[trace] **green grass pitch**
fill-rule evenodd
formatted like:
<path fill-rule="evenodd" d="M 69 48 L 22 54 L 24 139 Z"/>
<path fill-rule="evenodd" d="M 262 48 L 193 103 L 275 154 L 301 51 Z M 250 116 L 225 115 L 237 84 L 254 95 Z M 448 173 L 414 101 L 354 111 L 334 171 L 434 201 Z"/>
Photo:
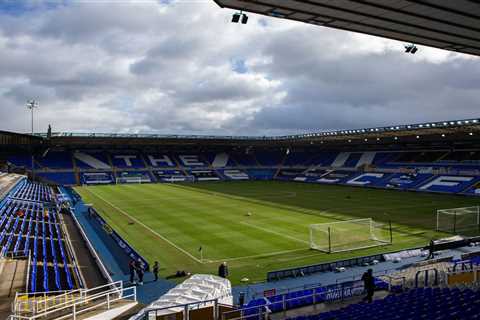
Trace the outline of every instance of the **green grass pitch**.
<path fill-rule="evenodd" d="M 447 235 L 434 232 L 436 209 L 460 207 L 478 205 L 477 199 L 459 196 L 370 189 L 365 188 L 268 181 L 251 182 L 212 182 L 181 184 L 137 184 L 79 187 L 75 189 L 87 203 L 92 203 L 105 220 L 150 262 L 160 261 L 162 277 L 171 275 L 177 270 L 185 270 L 195 273 L 216 273 L 219 263 L 225 261 L 229 263 L 232 283 L 239 283 L 241 278 L 246 277 L 253 281 L 264 280 L 268 271 L 300 266 L 401 249 L 427 244 L 431 238 L 438 238 Z M 309 225 L 312 224 L 360 218 L 372 218 L 376 221 L 393 221 L 393 245 L 346 252 L 329 254 L 309 249 Z"/>

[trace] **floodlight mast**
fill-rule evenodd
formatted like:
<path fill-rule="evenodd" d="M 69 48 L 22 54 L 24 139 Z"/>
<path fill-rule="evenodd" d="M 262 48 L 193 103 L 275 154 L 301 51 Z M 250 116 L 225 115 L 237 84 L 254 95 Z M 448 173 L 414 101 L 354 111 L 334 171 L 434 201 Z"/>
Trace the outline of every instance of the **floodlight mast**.
<path fill-rule="evenodd" d="M 31 178 L 33 182 L 35 178 L 34 159 L 34 148 L 33 144 L 34 126 L 34 109 L 39 107 L 39 105 L 37 101 L 33 100 L 29 100 L 28 102 L 27 100 L 27 107 L 31 112 L 31 133 L 32 137 L 31 144 Z"/>

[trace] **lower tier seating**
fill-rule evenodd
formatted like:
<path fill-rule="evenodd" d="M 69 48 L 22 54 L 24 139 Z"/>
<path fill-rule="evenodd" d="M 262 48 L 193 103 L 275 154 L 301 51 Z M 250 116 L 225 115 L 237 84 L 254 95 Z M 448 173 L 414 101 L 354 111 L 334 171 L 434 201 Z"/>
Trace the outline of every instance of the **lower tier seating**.
<path fill-rule="evenodd" d="M 340 309 L 313 315 L 295 317 L 288 320 L 383 320 L 387 319 L 410 320 L 449 320 L 453 319 L 458 320 L 469 320 L 480 319 L 480 292 L 469 289 L 461 290 L 457 288 L 416 288 L 400 294 L 390 295 L 383 299 L 376 300 L 372 303 L 356 303 Z"/>

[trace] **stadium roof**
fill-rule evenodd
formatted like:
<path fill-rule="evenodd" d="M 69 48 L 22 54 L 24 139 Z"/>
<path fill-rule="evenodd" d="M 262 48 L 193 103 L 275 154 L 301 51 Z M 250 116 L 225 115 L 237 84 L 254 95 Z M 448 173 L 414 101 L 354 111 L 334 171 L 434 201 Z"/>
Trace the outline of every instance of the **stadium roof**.
<path fill-rule="evenodd" d="M 358 129 L 321 131 L 294 135 L 272 136 L 231 136 L 209 135 L 170 135 L 154 134 L 132 133 L 86 133 L 64 132 L 53 132 L 50 137 L 54 138 L 69 137 L 73 138 L 124 139 L 155 139 L 178 140 L 232 140 L 236 141 L 249 140 L 263 141 L 266 140 L 290 140 L 310 138 L 323 138 L 335 136 L 353 136 L 374 134 L 375 135 L 394 135 L 400 132 L 411 134 L 423 130 L 434 131 L 440 133 L 444 133 L 454 130 L 470 128 L 475 128 L 475 131 L 480 131 L 480 119 L 467 119 L 463 120 L 458 120 L 431 122 L 413 124 L 366 128 Z M 47 133 L 36 133 L 35 135 L 43 138 L 47 137 Z"/>
<path fill-rule="evenodd" d="M 299 21 L 322 26 L 351 31 L 372 35 L 464 53 L 480 56 L 480 1 L 466 0 L 338 0 L 214 0 L 219 6 L 276 17 Z"/>
<path fill-rule="evenodd" d="M 169 149 L 170 148 L 201 149 L 205 147 L 221 147 L 242 148 L 259 147 L 264 148 L 317 146 L 323 148 L 349 148 L 356 147 L 361 148 L 398 147 L 409 145 L 418 148 L 438 146 L 445 148 L 457 147 L 475 144 L 476 147 L 480 147 L 480 119 L 468 119 L 466 120 L 458 120 L 377 127 L 358 129 L 315 132 L 296 135 L 270 136 L 218 136 L 196 135 L 163 135 L 159 134 L 97 133 L 53 132 L 49 139 L 45 133 L 34 134 L 40 138 L 44 138 L 46 145 L 59 147 L 78 148 L 105 148 L 124 149 L 140 147 Z"/>

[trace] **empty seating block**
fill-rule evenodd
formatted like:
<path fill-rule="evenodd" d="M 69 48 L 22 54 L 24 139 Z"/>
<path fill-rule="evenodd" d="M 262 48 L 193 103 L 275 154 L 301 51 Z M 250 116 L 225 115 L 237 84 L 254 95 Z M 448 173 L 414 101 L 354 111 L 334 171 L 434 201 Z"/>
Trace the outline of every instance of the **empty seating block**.
<path fill-rule="evenodd" d="M 447 320 L 452 319 L 461 320 L 480 319 L 480 292 L 469 289 L 464 290 L 444 288 L 420 288 L 396 295 L 390 295 L 383 299 L 377 300 L 370 304 L 366 303 L 356 303 L 340 309 L 313 315 L 290 318 L 289 320 L 381 320 L 387 319 L 416 320 L 424 319 L 433 320 Z"/>

